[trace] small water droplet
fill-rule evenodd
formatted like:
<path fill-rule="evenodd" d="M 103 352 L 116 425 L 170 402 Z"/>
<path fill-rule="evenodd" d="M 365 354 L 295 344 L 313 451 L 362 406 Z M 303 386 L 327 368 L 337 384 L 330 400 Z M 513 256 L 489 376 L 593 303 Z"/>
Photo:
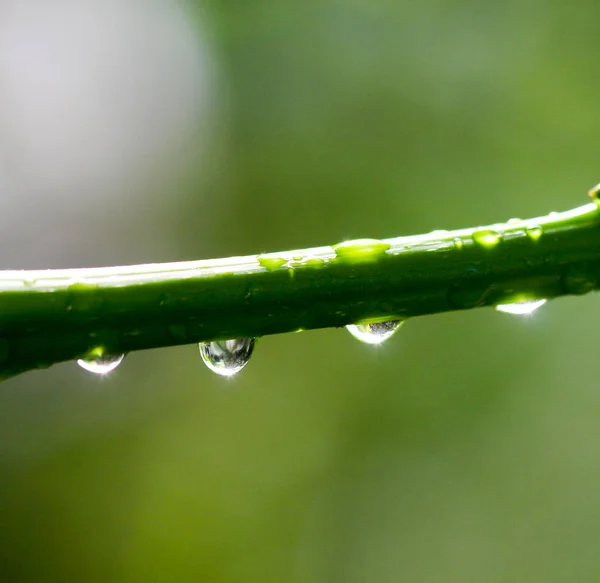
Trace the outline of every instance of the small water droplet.
<path fill-rule="evenodd" d="M 86 371 L 96 374 L 106 374 L 116 369 L 122 362 L 125 356 L 124 354 L 116 355 L 101 354 L 102 351 L 92 351 L 88 356 L 77 360 L 77 364 Z"/>
<path fill-rule="evenodd" d="M 376 239 L 358 239 L 356 240 L 346 241 L 333 246 L 335 252 L 338 259 L 347 262 L 356 262 L 367 261 L 382 256 L 390 248 L 390 244 Z"/>
<path fill-rule="evenodd" d="M 261 266 L 268 270 L 276 269 L 284 265 L 288 261 L 285 258 L 277 255 L 258 255 L 257 260 Z"/>
<path fill-rule="evenodd" d="M 527 226 L 526 232 L 527 236 L 533 241 L 535 241 L 539 240 L 543 233 L 543 229 L 539 226 L 534 226 L 536 225 L 528 227 Z"/>
<path fill-rule="evenodd" d="M 323 267 L 325 264 L 325 260 L 321 258 L 317 257 L 309 257 L 305 259 L 304 259 L 302 263 L 302 265 L 309 267 L 318 268 Z"/>
<path fill-rule="evenodd" d="M 600 184 L 598 184 L 588 191 L 588 195 L 593 198 L 595 202 L 599 203 L 600 201 Z"/>
<path fill-rule="evenodd" d="M 527 300 L 506 304 L 501 304 L 496 306 L 495 309 L 499 311 L 515 315 L 527 315 L 532 313 L 547 302 L 546 298 L 538 300 Z"/>
<path fill-rule="evenodd" d="M 360 341 L 369 344 L 380 344 L 392 336 L 401 326 L 404 322 L 404 320 L 396 319 L 381 322 L 350 325 L 346 326 L 346 327 L 350 334 Z"/>
<path fill-rule="evenodd" d="M 241 338 L 235 339 L 209 342 L 199 344 L 199 349 L 201 357 L 208 368 L 214 372 L 222 376 L 231 376 L 237 373 L 246 366 L 249 361 L 255 347 L 256 342 L 256 338 Z"/>
<path fill-rule="evenodd" d="M 462 239 L 458 237 L 456 238 L 454 238 L 454 244 L 455 248 L 459 250 L 463 249 L 464 245 L 464 243 Z"/>
<path fill-rule="evenodd" d="M 501 241 L 502 237 L 499 233 L 491 229 L 481 229 L 476 231 L 472 233 L 473 240 L 478 244 L 484 247 L 489 248 L 493 248 Z"/>
<path fill-rule="evenodd" d="M 521 223 L 522 222 L 521 219 L 517 218 L 510 218 L 507 223 L 512 225 Z"/>

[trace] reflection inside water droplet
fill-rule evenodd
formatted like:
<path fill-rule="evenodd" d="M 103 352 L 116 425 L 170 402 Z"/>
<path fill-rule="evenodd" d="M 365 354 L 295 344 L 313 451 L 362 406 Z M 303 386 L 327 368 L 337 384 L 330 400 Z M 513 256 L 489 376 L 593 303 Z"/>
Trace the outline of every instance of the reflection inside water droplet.
<path fill-rule="evenodd" d="M 481 229 L 476 231 L 472 233 L 473 240 L 480 245 L 486 248 L 491 248 L 497 245 L 501 241 L 502 237 L 499 233 L 493 230 L 489 229 Z"/>
<path fill-rule="evenodd" d="M 540 226 L 531 226 L 526 229 L 526 233 L 529 238 L 533 241 L 538 241 L 544 232 Z"/>
<path fill-rule="evenodd" d="M 392 336 L 401 326 L 404 322 L 404 320 L 395 319 L 387 321 L 374 323 L 350 325 L 346 326 L 346 327 L 350 334 L 360 341 L 369 344 L 380 344 Z"/>
<path fill-rule="evenodd" d="M 214 372 L 222 376 L 232 376 L 238 372 L 247 365 L 253 352 L 256 342 L 256 338 L 242 338 L 198 344 L 201 357 L 208 368 Z"/>
<path fill-rule="evenodd" d="M 77 364 L 86 371 L 96 374 L 106 374 L 116 369 L 122 362 L 125 356 L 123 353 L 119 355 L 102 355 L 86 357 L 85 359 L 78 359 Z"/>
<path fill-rule="evenodd" d="M 507 304 L 501 304 L 496 306 L 496 310 L 507 313 L 517 315 L 527 315 L 532 313 L 546 303 L 547 299 L 542 299 L 538 300 L 528 300 Z"/>

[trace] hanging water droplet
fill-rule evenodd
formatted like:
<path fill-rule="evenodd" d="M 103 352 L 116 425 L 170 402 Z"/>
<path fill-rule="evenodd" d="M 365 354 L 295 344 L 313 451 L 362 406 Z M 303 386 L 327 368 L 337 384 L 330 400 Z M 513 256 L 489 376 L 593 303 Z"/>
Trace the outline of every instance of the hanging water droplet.
<path fill-rule="evenodd" d="M 97 353 L 95 354 L 90 353 L 90 355 L 77 360 L 77 364 L 86 371 L 96 374 L 106 374 L 116 369 L 123 360 L 125 356 L 124 354 L 116 355 L 109 355 Z"/>
<path fill-rule="evenodd" d="M 501 240 L 501 235 L 497 232 L 493 230 L 489 229 L 481 229 L 473 232 L 472 236 L 475 242 L 482 246 L 487 248 L 491 248 L 497 245 Z"/>
<path fill-rule="evenodd" d="M 538 300 L 527 300 L 506 304 L 497 305 L 495 309 L 499 311 L 515 315 L 527 315 L 532 313 L 547 302 L 546 298 Z"/>
<path fill-rule="evenodd" d="M 236 339 L 199 343 L 199 349 L 201 357 L 208 368 L 214 372 L 222 376 L 232 376 L 238 372 L 247 365 L 253 352 L 256 342 L 256 338 L 242 338 Z"/>
<path fill-rule="evenodd" d="M 463 240 L 459 237 L 457 237 L 453 239 L 455 248 L 459 250 L 463 249 L 464 245 L 464 244 Z"/>
<path fill-rule="evenodd" d="M 369 344 L 380 344 L 392 336 L 401 326 L 404 322 L 404 320 L 395 319 L 387 321 L 374 323 L 348 325 L 346 327 L 350 334 L 360 341 Z"/>

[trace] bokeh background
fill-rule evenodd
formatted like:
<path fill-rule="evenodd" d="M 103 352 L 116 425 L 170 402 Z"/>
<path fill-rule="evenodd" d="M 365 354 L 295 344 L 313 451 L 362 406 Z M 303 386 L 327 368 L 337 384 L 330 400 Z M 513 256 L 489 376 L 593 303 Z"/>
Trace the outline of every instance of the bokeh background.
<path fill-rule="evenodd" d="M 528 217 L 585 203 L 585 191 L 600 179 L 600 46 L 597 41 L 598 3 L 549 0 L 470 1 L 280 0 L 190 2 L 163 0 L 2 0 L 0 7 L 0 268 L 47 268 L 195 259 L 313 246 L 361 236 L 386 237 Z M 590 296 L 555 300 L 527 319 L 485 309 L 414 319 L 383 347 L 362 346 L 344 331 L 335 329 L 263 338 L 248 368 L 233 379 L 217 378 L 203 366 L 194 345 L 133 354 L 108 378 L 93 377 L 69 363 L 9 380 L 0 387 L 0 580 L 4 582 L 372 582 L 571 582 L 600 580 L 600 372 L 597 298 Z"/>

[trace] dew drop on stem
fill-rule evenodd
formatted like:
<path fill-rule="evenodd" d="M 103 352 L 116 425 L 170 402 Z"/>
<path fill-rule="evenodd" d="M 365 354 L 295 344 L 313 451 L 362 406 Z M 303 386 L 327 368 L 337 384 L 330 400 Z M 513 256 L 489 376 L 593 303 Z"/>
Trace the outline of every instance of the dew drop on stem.
<path fill-rule="evenodd" d="M 362 342 L 369 344 L 380 344 L 388 339 L 400 328 L 404 321 L 400 319 L 393 319 L 388 321 L 373 323 L 348 325 L 346 327 L 352 336 Z"/>
<path fill-rule="evenodd" d="M 538 300 L 527 300 L 506 304 L 501 304 L 496 306 L 496 310 L 515 315 L 527 315 L 531 314 L 540 307 L 546 303 L 547 299 L 542 299 Z"/>
<path fill-rule="evenodd" d="M 208 368 L 212 371 L 222 376 L 233 376 L 246 366 L 249 361 L 254 349 L 256 342 L 256 338 L 240 338 L 235 339 L 216 341 L 205 343 L 199 343 L 199 349 L 201 357 Z"/>
<path fill-rule="evenodd" d="M 91 354 L 91 355 L 85 357 L 77 360 L 77 364 L 86 371 L 96 374 L 103 375 L 115 370 L 121 363 L 125 356 L 124 354 L 116 355 Z"/>

